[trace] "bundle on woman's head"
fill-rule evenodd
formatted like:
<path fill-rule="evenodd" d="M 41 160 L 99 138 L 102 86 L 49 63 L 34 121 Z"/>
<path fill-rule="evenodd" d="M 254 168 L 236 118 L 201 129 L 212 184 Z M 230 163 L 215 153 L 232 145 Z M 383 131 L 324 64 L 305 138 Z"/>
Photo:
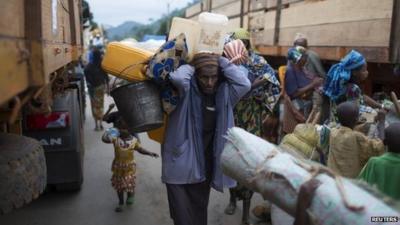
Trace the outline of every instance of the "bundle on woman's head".
<path fill-rule="evenodd" d="M 218 59 L 219 59 L 219 55 L 211 53 L 199 53 L 195 55 L 194 55 L 193 59 L 191 63 L 194 67 L 196 71 L 196 73 L 217 73 L 219 68 L 219 64 Z"/>
<path fill-rule="evenodd" d="M 237 64 L 243 64 L 247 61 L 248 53 L 248 52 L 245 46 L 241 40 L 234 40 L 224 45 L 224 54 L 230 61 L 231 62 Z"/>

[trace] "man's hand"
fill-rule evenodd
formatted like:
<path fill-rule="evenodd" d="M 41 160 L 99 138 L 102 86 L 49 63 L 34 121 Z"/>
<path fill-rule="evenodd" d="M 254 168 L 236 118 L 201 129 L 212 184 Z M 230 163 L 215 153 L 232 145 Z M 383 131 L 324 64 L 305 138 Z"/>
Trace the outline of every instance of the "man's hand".
<path fill-rule="evenodd" d="M 385 109 L 380 109 L 378 112 L 377 116 L 375 118 L 375 122 L 382 123 L 384 123 L 385 122 L 386 114 L 387 113 Z"/>
<path fill-rule="evenodd" d="M 256 88 L 263 85 L 269 81 L 267 80 L 262 76 L 260 76 L 258 77 L 253 81 L 252 85 L 252 89 Z"/>
<path fill-rule="evenodd" d="M 324 80 L 322 78 L 318 77 L 317 77 L 313 79 L 312 82 L 314 88 L 318 87 L 322 85 Z"/>
<path fill-rule="evenodd" d="M 321 185 L 320 181 L 314 178 L 302 184 L 299 191 L 298 196 L 296 214 L 294 225 L 305 225 L 310 224 L 309 221 L 308 215 L 306 211 L 311 205 L 316 189 Z"/>
<path fill-rule="evenodd" d="M 149 155 L 152 157 L 157 158 L 159 158 L 159 155 L 156 153 L 151 152 Z"/>

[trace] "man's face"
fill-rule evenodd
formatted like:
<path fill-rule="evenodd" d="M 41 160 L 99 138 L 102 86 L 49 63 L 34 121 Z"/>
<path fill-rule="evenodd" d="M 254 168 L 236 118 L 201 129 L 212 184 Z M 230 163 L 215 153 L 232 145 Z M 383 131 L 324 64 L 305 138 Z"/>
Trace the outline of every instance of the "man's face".
<path fill-rule="evenodd" d="M 218 72 L 214 72 L 216 73 L 199 73 L 197 76 L 197 80 L 201 90 L 204 94 L 213 94 L 216 92 L 218 80 Z"/>

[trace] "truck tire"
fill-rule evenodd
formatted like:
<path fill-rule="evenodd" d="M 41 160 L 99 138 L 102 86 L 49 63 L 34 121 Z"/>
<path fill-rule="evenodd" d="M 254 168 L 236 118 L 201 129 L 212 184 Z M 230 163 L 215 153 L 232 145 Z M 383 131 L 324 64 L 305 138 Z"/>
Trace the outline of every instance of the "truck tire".
<path fill-rule="evenodd" d="M 45 190 L 47 182 L 47 174 L 45 157 L 43 148 L 39 142 L 31 138 L 10 134 L 0 133 L 0 214 L 8 213 L 14 209 L 19 208 L 37 198 Z"/>

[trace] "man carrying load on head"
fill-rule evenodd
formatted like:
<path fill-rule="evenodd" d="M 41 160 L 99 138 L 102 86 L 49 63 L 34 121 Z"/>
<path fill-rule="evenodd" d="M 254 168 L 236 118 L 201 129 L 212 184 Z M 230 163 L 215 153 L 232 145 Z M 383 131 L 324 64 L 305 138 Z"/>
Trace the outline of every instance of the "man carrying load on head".
<path fill-rule="evenodd" d="M 180 100 L 176 108 L 169 116 L 165 137 L 165 141 L 162 147 L 162 181 L 166 184 L 171 218 L 173 219 L 175 225 L 207 225 L 207 209 L 211 187 L 221 192 L 224 187 L 232 187 L 236 185 L 235 181 L 223 175 L 220 163 L 220 157 L 226 141 L 223 137 L 229 128 L 234 126 L 233 110 L 234 106 L 251 88 L 246 72 L 230 62 L 225 58 L 211 53 L 200 53 L 195 55 L 191 65 L 183 65 L 174 72 L 170 73 L 170 81 L 179 90 Z"/>

